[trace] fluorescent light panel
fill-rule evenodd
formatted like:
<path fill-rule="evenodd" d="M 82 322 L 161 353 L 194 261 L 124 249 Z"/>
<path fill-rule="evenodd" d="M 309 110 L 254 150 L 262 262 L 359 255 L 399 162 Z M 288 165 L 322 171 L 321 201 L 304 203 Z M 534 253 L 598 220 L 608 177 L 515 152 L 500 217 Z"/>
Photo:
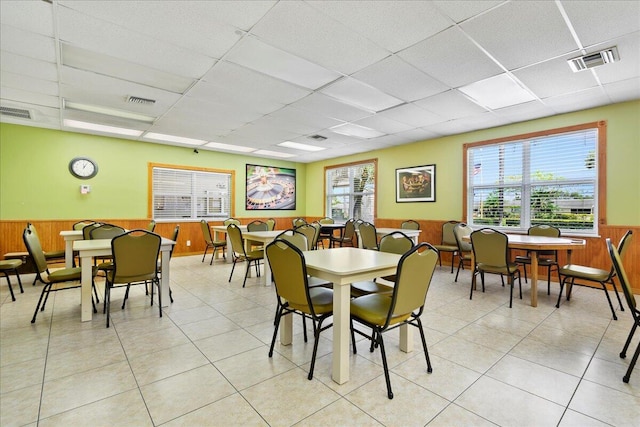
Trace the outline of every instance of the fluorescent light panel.
<path fill-rule="evenodd" d="M 132 112 L 94 105 L 86 104 L 65 100 L 64 101 L 64 108 L 69 109 L 89 112 L 111 116 L 128 119 L 149 123 L 153 123 L 156 119 L 156 117 L 149 116 Z"/>
<path fill-rule="evenodd" d="M 65 119 L 63 122 L 64 126 L 107 133 L 120 134 L 120 135 L 133 136 L 137 137 L 141 135 L 143 131 L 131 129 L 103 125 L 92 123 L 73 120 Z"/>
<path fill-rule="evenodd" d="M 202 140 L 189 138 L 171 135 L 156 133 L 149 132 L 144 135 L 144 138 L 162 141 L 170 142 L 174 142 L 191 145 L 203 145 L 208 141 Z"/>
<path fill-rule="evenodd" d="M 332 132 L 344 135 L 365 139 L 369 139 L 384 136 L 385 134 L 374 129 L 358 125 L 351 123 L 344 123 L 346 124 L 337 125 L 330 128 Z"/>
<path fill-rule="evenodd" d="M 492 109 L 496 109 L 524 103 L 537 99 L 532 94 L 524 89 L 510 77 L 506 74 L 501 74 L 496 76 L 476 82 L 470 84 L 459 88 L 458 90 L 464 93 L 481 106 L 485 106 Z"/>
<path fill-rule="evenodd" d="M 249 147 L 227 144 L 215 142 L 209 142 L 204 146 L 208 147 L 231 151 L 242 152 L 252 152 L 256 150 L 257 149 Z"/>
<path fill-rule="evenodd" d="M 277 144 L 279 146 L 290 148 L 307 151 L 320 151 L 326 149 L 326 147 L 322 147 L 305 144 L 293 142 L 291 141 L 287 141 Z"/>
<path fill-rule="evenodd" d="M 271 151 L 267 150 L 258 150 L 252 153 L 254 154 L 263 155 L 275 157 L 286 158 L 294 157 L 297 155 L 287 153 Z"/>

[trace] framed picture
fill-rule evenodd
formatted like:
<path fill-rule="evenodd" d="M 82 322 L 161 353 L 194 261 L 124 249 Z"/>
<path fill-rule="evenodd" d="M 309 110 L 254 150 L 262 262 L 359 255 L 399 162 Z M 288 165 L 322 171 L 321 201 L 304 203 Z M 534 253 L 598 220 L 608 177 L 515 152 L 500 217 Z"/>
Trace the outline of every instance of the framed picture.
<path fill-rule="evenodd" d="M 436 176 L 435 177 L 436 165 L 424 165 L 412 167 L 396 169 L 396 202 L 435 202 Z"/>
<path fill-rule="evenodd" d="M 260 165 L 246 164 L 246 201 L 245 206 L 246 210 L 296 210 L 296 169 Z"/>

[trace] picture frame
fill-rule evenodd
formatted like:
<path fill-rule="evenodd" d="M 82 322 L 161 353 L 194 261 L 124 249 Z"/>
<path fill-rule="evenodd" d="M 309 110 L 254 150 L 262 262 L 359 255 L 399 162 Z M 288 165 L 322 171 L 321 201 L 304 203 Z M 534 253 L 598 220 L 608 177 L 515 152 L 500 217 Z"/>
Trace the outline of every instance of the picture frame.
<path fill-rule="evenodd" d="M 396 203 L 417 202 L 436 202 L 436 164 L 424 165 L 396 169 Z"/>
<path fill-rule="evenodd" d="M 273 166 L 246 164 L 245 209 L 250 211 L 257 210 L 296 210 L 296 169 Z"/>

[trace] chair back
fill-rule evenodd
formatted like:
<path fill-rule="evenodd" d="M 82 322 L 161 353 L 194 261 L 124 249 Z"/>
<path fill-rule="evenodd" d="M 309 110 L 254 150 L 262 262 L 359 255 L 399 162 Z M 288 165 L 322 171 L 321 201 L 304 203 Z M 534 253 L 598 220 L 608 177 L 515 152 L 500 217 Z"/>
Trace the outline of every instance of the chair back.
<path fill-rule="evenodd" d="M 544 224 L 540 224 L 532 226 L 528 229 L 528 235 L 536 236 L 555 237 L 561 237 L 561 230 L 557 227 Z M 545 251 L 539 251 L 538 255 L 554 255 L 558 252 L 554 250 L 547 250 Z"/>
<path fill-rule="evenodd" d="M 345 230 L 344 228 L 343 238 L 348 239 L 353 239 L 353 238 L 355 234 L 355 221 L 352 217 L 351 219 L 347 220 L 345 224 Z"/>
<path fill-rule="evenodd" d="M 227 234 L 231 243 L 233 251 L 237 254 L 241 255 L 246 256 L 243 240 L 242 233 L 238 225 L 232 223 L 227 226 Z"/>
<path fill-rule="evenodd" d="M 452 221 L 445 222 L 442 227 L 442 239 L 441 241 L 442 245 L 458 246 L 454 232 L 454 229 L 457 224 L 459 224 L 459 221 L 451 220 Z"/>
<path fill-rule="evenodd" d="M 240 221 L 237 219 L 233 218 L 229 218 L 223 221 L 223 223 L 224 226 L 227 226 L 231 224 L 240 225 Z"/>
<path fill-rule="evenodd" d="M 399 231 L 395 231 L 382 237 L 379 244 L 379 251 L 384 252 L 393 253 L 402 255 L 409 251 L 413 246 L 413 241 L 408 236 L 403 233 Z"/>
<path fill-rule="evenodd" d="M 33 260 L 37 270 L 38 275 L 44 272 L 48 272 L 48 268 L 47 263 L 44 252 L 41 245 L 38 235 L 34 228 L 30 227 L 31 224 L 28 224 L 25 228 L 23 232 L 23 240 L 28 252 L 30 256 Z"/>
<path fill-rule="evenodd" d="M 179 233 L 180 229 L 180 225 L 179 224 L 174 227 L 174 231 L 172 236 L 171 238 L 176 244 L 172 245 L 170 252 L 170 257 L 171 259 L 172 255 L 177 243 Z"/>
<path fill-rule="evenodd" d="M 288 241 L 282 240 L 275 240 L 266 247 L 265 252 L 272 270 L 272 274 L 278 296 L 287 301 L 289 305 L 296 308 L 300 306 L 309 307 L 309 310 L 313 310 L 309 295 L 305 260 L 301 251 Z"/>
<path fill-rule="evenodd" d="M 453 230 L 455 238 L 456 244 L 458 246 L 459 252 L 463 253 L 466 252 L 468 253 L 472 251 L 472 244 L 464 240 L 463 241 L 463 237 L 470 236 L 473 231 L 471 227 L 464 223 L 459 223 L 454 226 Z"/>
<path fill-rule="evenodd" d="M 385 327 L 397 320 L 403 320 L 408 317 L 417 310 L 420 311 L 415 314 L 420 315 L 424 306 L 431 281 L 438 259 L 438 251 L 432 245 L 423 242 L 415 246 L 402 256 L 398 264 L 396 276 L 396 282 L 393 289 L 392 300 L 387 318 Z"/>
<path fill-rule="evenodd" d="M 420 229 L 420 225 L 417 221 L 413 220 L 405 220 L 401 225 L 401 229 L 418 230 Z"/>
<path fill-rule="evenodd" d="M 306 224 L 299 226 L 294 229 L 295 231 L 304 235 L 307 241 L 307 246 L 310 250 L 314 248 L 317 241 L 317 237 L 315 236 L 319 234 L 319 228 L 317 228 L 311 224 Z"/>
<path fill-rule="evenodd" d="M 73 230 L 81 230 L 86 226 L 95 223 L 95 221 L 91 220 L 83 220 L 73 224 Z"/>
<path fill-rule="evenodd" d="M 607 247 L 611 258 L 614 271 L 617 276 L 622 288 L 628 305 L 631 311 L 633 312 L 638 310 L 635 297 L 622 262 L 622 256 L 613 245 L 610 238 L 606 238 Z M 625 237 L 631 233 L 630 229 L 625 236 Z"/>
<path fill-rule="evenodd" d="M 506 234 L 500 232 L 490 228 L 485 228 L 472 232 L 470 236 L 476 265 L 483 265 L 501 268 L 506 268 L 509 272 L 508 251 L 508 238 Z"/>
<path fill-rule="evenodd" d="M 325 217 L 317 221 L 321 224 L 334 224 L 335 222 L 332 218 L 328 217 Z"/>
<path fill-rule="evenodd" d="M 146 227 L 147 231 L 153 232 L 154 231 L 156 226 L 156 222 L 155 220 L 151 220 Z"/>
<path fill-rule="evenodd" d="M 302 218 L 296 218 L 292 220 L 292 224 L 294 228 L 295 228 L 302 225 L 307 224 L 307 221 Z"/>
<path fill-rule="evenodd" d="M 102 226 L 102 223 L 96 222 L 83 226 L 82 230 L 83 236 L 83 240 L 90 240 L 91 238 L 91 232 L 94 228 L 98 228 Z"/>
<path fill-rule="evenodd" d="M 213 244 L 213 240 L 210 227 L 207 221 L 203 219 L 200 221 L 201 227 L 201 228 L 205 242 L 208 246 Z"/>
<path fill-rule="evenodd" d="M 359 227 L 359 231 L 362 248 L 366 249 L 370 249 L 377 250 L 378 248 L 377 233 L 374 225 L 367 222 L 363 222 Z"/>
<path fill-rule="evenodd" d="M 90 230 L 90 239 L 94 240 L 97 239 L 112 239 L 117 236 L 124 234 L 127 231 L 122 227 L 110 224 L 102 224 L 101 226 L 91 229 Z"/>
<path fill-rule="evenodd" d="M 276 221 L 274 218 L 268 218 L 265 222 L 267 223 L 268 227 L 268 231 L 272 231 L 275 229 Z"/>
<path fill-rule="evenodd" d="M 255 220 L 247 224 L 247 231 L 252 232 L 264 231 L 268 231 L 269 229 L 268 225 L 266 222 L 259 220 Z"/>
<path fill-rule="evenodd" d="M 111 283 L 129 283 L 156 279 L 157 275 L 157 264 L 161 243 L 161 236 L 146 230 L 139 229 L 130 231 L 118 236 L 114 237 L 111 242 L 114 268 L 111 278 Z"/>
<path fill-rule="evenodd" d="M 289 229 L 284 231 L 277 236 L 274 240 L 285 240 L 293 244 L 297 248 L 301 251 L 305 251 L 310 250 L 307 237 L 304 234 L 293 229 Z"/>
<path fill-rule="evenodd" d="M 621 260 L 624 260 L 625 255 L 630 242 L 632 237 L 632 230 L 628 230 L 619 242 L 617 247 L 617 251 Z M 615 277 L 616 273 L 613 265 L 610 272 L 609 278 Z"/>

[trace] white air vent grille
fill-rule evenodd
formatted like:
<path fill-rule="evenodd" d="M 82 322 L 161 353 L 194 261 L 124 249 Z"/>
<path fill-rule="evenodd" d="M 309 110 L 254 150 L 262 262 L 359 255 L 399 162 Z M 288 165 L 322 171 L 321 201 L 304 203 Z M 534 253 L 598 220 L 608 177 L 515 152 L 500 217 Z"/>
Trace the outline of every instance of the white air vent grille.
<path fill-rule="evenodd" d="M 27 119 L 32 120 L 31 113 L 29 110 L 14 108 L 6 107 L 2 106 L 1 108 L 0 106 L 0 114 L 3 115 L 18 118 Z"/>
<path fill-rule="evenodd" d="M 127 98 L 127 102 L 132 103 L 146 105 L 151 105 L 155 104 L 156 100 L 143 98 L 134 96 L 130 96 Z"/>
<path fill-rule="evenodd" d="M 608 48 L 598 52 L 578 57 L 568 60 L 569 65 L 574 72 L 576 72 L 614 62 L 619 61 L 619 57 L 617 47 Z"/>
<path fill-rule="evenodd" d="M 307 138 L 309 138 L 318 141 L 323 141 L 327 139 L 328 138 L 321 135 L 317 134 L 316 135 L 312 135 Z"/>

